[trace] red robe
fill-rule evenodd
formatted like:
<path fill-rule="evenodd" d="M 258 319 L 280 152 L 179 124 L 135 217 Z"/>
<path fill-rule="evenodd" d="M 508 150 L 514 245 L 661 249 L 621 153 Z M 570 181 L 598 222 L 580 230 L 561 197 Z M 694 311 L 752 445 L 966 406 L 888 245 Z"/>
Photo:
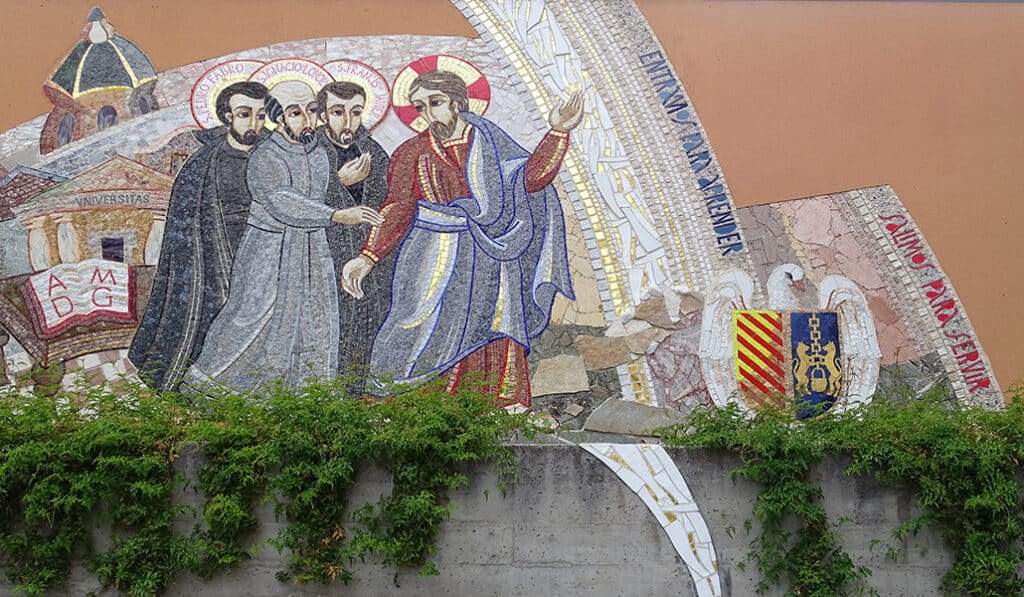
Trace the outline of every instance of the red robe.
<path fill-rule="evenodd" d="M 443 204 L 470 194 L 464 167 L 475 128 L 468 124 L 461 138 L 438 143 L 428 130 L 407 141 L 397 148 L 391 158 L 388 176 L 388 193 L 381 207 L 381 215 L 386 219 L 381 226 L 372 228 L 361 253 L 375 262 L 392 252 L 408 230 L 420 200 Z M 529 369 L 524 348 L 506 337 L 489 343 L 467 356 L 446 373 L 449 391 L 454 392 L 462 380 L 485 380 L 485 389 L 499 406 L 520 405 L 527 408 L 530 403 Z M 525 165 L 525 183 L 527 192 L 536 192 L 550 184 L 558 172 L 568 146 L 568 133 L 551 130 L 542 139 Z"/>

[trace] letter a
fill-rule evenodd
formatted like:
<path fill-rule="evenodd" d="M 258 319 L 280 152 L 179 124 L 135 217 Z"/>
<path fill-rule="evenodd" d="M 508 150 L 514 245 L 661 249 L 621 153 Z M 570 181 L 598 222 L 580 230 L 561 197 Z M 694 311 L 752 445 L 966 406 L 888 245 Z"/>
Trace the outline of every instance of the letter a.
<path fill-rule="evenodd" d="M 53 290 L 56 288 L 67 290 L 66 286 L 59 277 L 52 273 L 51 272 L 49 279 L 48 292 L 48 296 L 53 297 Z"/>

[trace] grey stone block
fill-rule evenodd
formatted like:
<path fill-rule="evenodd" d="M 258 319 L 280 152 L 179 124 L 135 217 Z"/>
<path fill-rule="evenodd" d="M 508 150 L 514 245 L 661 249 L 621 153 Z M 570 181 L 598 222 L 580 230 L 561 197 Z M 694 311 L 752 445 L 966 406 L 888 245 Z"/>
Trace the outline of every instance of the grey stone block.
<path fill-rule="evenodd" d="M 670 409 L 647 406 L 636 402 L 614 399 L 609 399 L 596 408 L 587 420 L 584 426 L 585 430 L 612 433 L 617 433 L 640 436 L 651 436 L 657 429 L 684 422 L 685 418 L 683 414 Z"/>

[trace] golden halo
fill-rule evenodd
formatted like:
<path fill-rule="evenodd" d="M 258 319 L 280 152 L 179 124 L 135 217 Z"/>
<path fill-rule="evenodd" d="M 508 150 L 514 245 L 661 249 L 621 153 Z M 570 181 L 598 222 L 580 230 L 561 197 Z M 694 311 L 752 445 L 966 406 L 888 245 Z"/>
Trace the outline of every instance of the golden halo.
<path fill-rule="evenodd" d="M 231 84 L 248 80 L 250 76 L 265 64 L 261 61 L 249 60 L 232 60 L 215 65 L 201 75 L 193 86 L 191 92 L 191 110 L 194 120 L 204 129 L 217 127 L 223 124 L 216 114 L 216 100 L 221 91 Z"/>
<path fill-rule="evenodd" d="M 491 93 L 488 81 L 481 71 L 472 64 L 464 60 L 450 55 L 439 54 L 424 57 L 412 62 L 400 71 L 392 86 L 392 107 L 400 120 L 415 131 L 421 132 L 427 128 L 427 124 L 408 100 L 409 89 L 417 76 L 430 70 L 442 70 L 454 73 L 466 83 L 469 103 L 469 110 L 478 115 L 483 115 L 489 105 Z"/>
<path fill-rule="evenodd" d="M 390 104 L 390 93 L 386 80 L 378 71 L 366 64 L 355 60 L 341 59 L 324 64 L 323 68 L 338 82 L 351 82 L 359 85 L 365 90 L 366 94 L 362 125 L 371 130 L 385 117 Z"/>
<path fill-rule="evenodd" d="M 278 59 L 267 63 L 251 74 L 249 81 L 261 83 L 269 89 L 284 81 L 300 81 L 307 84 L 315 94 L 325 85 L 333 81 L 331 74 L 318 64 L 312 61 L 301 58 Z M 276 125 L 268 118 L 265 123 L 265 127 L 272 130 Z"/>

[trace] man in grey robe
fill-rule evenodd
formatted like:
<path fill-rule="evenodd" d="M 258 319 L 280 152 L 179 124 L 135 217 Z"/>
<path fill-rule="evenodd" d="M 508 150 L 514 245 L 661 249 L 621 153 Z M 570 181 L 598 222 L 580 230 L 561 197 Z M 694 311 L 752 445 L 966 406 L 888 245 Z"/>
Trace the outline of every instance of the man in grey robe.
<path fill-rule="evenodd" d="M 247 225 L 233 264 L 228 301 L 212 323 L 200 356 L 186 374 L 186 382 L 193 387 L 214 383 L 236 390 L 251 390 L 276 380 L 292 387 L 311 379 L 334 377 L 337 370 L 339 319 L 335 270 L 325 231 L 332 225 L 380 224 L 383 220 L 377 212 L 363 205 L 340 210 L 326 206 L 327 188 L 333 174 L 325 148 L 316 141 L 314 133 L 318 121 L 316 98 L 310 86 L 298 81 L 285 81 L 270 88 L 266 101 L 267 116 L 277 125 L 274 133 L 251 153 L 246 176 L 252 199 Z"/>

